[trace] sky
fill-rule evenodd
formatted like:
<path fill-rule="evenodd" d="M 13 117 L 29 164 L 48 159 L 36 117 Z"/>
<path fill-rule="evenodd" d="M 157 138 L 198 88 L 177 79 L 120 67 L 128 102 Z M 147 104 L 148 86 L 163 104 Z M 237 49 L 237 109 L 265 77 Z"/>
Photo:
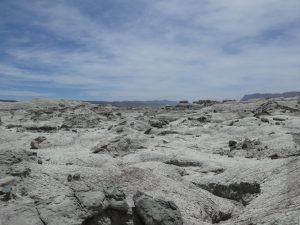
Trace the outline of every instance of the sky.
<path fill-rule="evenodd" d="M 20 99 L 42 98 L 92 100 L 143 100 L 166 99 L 172 100 L 223 99 L 240 99 L 244 94 L 292 91 L 300 91 L 300 0 L 294 0 L 130 0 L 72 0 L 66 1 L 54 0 L 50 1 L 30 0 L 0 0 L 0 99 Z"/>

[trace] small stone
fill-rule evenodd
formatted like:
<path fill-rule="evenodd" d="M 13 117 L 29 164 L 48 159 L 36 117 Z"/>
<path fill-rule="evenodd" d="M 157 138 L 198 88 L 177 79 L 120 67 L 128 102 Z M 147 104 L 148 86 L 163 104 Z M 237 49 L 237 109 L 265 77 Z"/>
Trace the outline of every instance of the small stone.
<path fill-rule="evenodd" d="M 265 118 L 261 118 L 261 121 L 265 123 L 269 123 L 269 119 Z"/>
<path fill-rule="evenodd" d="M 272 154 L 270 157 L 272 160 L 277 159 L 279 158 L 278 154 L 274 153 L 276 154 Z"/>
<path fill-rule="evenodd" d="M 122 121 L 118 124 L 120 125 L 124 125 L 128 122 L 125 120 L 123 121 Z"/>
<path fill-rule="evenodd" d="M 38 164 L 42 164 L 44 162 L 40 159 L 38 159 Z"/>
<path fill-rule="evenodd" d="M 70 173 L 67 178 L 67 181 L 70 181 L 68 182 L 72 181 L 72 175 Z"/>
<path fill-rule="evenodd" d="M 23 167 L 19 168 L 12 168 L 6 173 L 11 175 L 13 176 L 26 177 L 30 175 L 31 169 L 27 167 Z"/>
<path fill-rule="evenodd" d="M 151 128 L 147 129 L 144 133 L 145 134 L 150 134 L 151 130 L 153 129 Z"/>
<path fill-rule="evenodd" d="M 31 149 L 38 149 L 40 148 L 40 144 L 46 140 L 46 137 L 42 136 L 40 136 L 36 138 L 30 143 Z"/>
<path fill-rule="evenodd" d="M 278 117 L 274 117 L 273 120 L 276 121 L 285 121 L 286 119 Z"/>
<path fill-rule="evenodd" d="M 183 225 L 182 217 L 179 209 L 174 202 L 161 199 L 156 199 L 139 191 L 134 195 L 133 199 L 135 207 L 134 210 L 134 214 L 141 220 L 142 224 L 149 225 Z"/>
<path fill-rule="evenodd" d="M 237 142 L 233 140 L 230 140 L 228 143 L 229 146 L 231 150 L 236 148 L 237 144 Z"/>
<path fill-rule="evenodd" d="M 80 180 L 80 175 L 81 174 L 77 173 L 73 175 L 73 180 Z"/>
<path fill-rule="evenodd" d="M 1 191 L 0 189 L 0 196 L 2 201 L 7 201 L 11 199 L 12 193 L 12 187 L 10 186 L 5 186 L 4 189 L 3 187 Z"/>
<path fill-rule="evenodd" d="M 7 176 L 9 177 L 1 178 L 0 181 L 0 187 L 5 187 L 3 186 L 11 185 L 17 182 L 16 178 L 12 176 Z"/>
<path fill-rule="evenodd" d="M 122 133 L 124 130 L 124 128 L 123 127 L 119 127 L 115 130 L 117 134 L 118 133 Z"/>

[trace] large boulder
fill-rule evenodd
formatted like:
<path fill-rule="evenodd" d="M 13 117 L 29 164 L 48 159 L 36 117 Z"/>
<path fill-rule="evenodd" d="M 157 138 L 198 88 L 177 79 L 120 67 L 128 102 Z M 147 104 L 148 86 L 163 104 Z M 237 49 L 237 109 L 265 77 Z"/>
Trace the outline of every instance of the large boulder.
<path fill-rule="evenodd" d="M 135 217 L 135 225 L 182 225 L 183 223 L 180 211 L 174 202 L 160 199 L 156 199 L 139 191 L 134 195 L 133 199 L 135 207 L 134 209 Z"/>
<path fill-rule="evenodd" d="M 81 224 L 86 225 L 101 225 L 106 223 L 102 221 L 111 221 L 107 224 L 113 225 L 125 225 L 129 221 L 131 217 L 128 213 L 129 207 L 127 202 L 125 193 L 118 189 L 114 187 L 109 187 L 101 191 L 93 191 L 81 193 L 77 193 L 76 195 L 79 200 L 81 205 L 85 208 L 87 213 L 86 216 L 86 220 Z"/>

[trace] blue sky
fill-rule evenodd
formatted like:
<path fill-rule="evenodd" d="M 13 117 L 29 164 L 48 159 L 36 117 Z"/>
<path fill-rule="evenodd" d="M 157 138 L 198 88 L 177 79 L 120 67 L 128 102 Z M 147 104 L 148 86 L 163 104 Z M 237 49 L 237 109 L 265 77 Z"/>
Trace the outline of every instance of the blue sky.
<path fill-rule="evenodd" d="M 175 100 L 186 99 L 192 100 L 209 98 L 214 99 L 240 98 L 246 93 L 267 92 L 299 91 L 300 83 L 300 0 L 171 0 L 109 0 L 93 1 L 89 0 L 55 1 L 20 0 L 16 1 L 0 0 L 0 98 L 5 99 L 57 98 L 91 100 L 142 100 L 165 99 Z"/>

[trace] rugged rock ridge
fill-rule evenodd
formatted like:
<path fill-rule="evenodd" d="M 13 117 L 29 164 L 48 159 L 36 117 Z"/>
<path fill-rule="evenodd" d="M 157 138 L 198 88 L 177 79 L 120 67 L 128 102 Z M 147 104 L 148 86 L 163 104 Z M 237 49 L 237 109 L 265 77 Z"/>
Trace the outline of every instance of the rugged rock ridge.
<path fill-rule="evenodd" d="M 253 99 L 261 99 L 274 98 L 285 97 L 285 98 L 289 97 L 293 97 L 300 96 L 300 92 L 285 92 L 283 93 L 260 93 L 250 94 L 243 96 L 242 101 L 245 101 Z"/>

